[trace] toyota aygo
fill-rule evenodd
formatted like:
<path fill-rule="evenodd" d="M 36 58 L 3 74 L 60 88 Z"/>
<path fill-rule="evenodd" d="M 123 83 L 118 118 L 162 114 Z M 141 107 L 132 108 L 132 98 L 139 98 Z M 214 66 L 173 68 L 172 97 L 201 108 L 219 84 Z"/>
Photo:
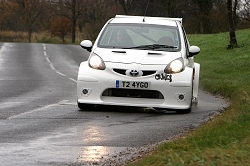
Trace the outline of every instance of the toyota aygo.
<path fill-rule="evenodd" d="M 155 109 L 174 110 L 181 113 L 189 113 L 192 107 L 192 103 L 198 101 L 198 90 L 200 65 L 194 62 L 194 56 L 200 52 L 200 47 L 190 45 L 182 25 L 182 18 L 176 18 L 152 17 L 117 15 L 106 23 L 100 32 L 94 44 L 89 40 L 83 40 L 80 44 L 82 48 L 87 49 L 90 53 L 88 60 L 81 63 L 79 69 L 77 83 L 77 100 L 79 109 L 90 109 L 97 105 L 105 105 L 128 106 L 151 108 Z"/>

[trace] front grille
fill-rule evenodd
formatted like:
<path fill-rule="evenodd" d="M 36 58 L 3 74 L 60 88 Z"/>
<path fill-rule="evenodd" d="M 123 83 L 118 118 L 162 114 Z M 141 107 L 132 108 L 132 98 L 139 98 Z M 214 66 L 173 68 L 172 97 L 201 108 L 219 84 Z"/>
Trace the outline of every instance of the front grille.
<path fill-rule="evenodd" d="M 141 76 L 146 76 L 151 75 L 156 73 L 156 71 L 148 71 L 146 70 L 141 72 L 143 72 L 143 75 Z"/>
<path fill-rule="evenodd" d="M 164 99 L 163 95 L 159 91 L 153 90 L 144 90 L 128 89 L 111 88 L 108 88 L 110 89 L 106 89 L 103 93 L 102 96 L 119 97 L 135 98 L 139 98 L 156 99 Z"/>
<path fill-rule="evenodd" d="M 113 69 L 113 71 L 115 71 L 117 73 L 124 75 L 126 75 L 126 70 L 122 69 Z"/>
<path fill-rule="evenodd" d="M 142 76 L 146 76 L 155 74 L 156 72 L 157 71 L 149 70 L 142 70 L 142 74 L 143 72 Z M 126 70 L 124 69 L 113 69 L 114 72 L 124 75 L 126 75 Z"/>

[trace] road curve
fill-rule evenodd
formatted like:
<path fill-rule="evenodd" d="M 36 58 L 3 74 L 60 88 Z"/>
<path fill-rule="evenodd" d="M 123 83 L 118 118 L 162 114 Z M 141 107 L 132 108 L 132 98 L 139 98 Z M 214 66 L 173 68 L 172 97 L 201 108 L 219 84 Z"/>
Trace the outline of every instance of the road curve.
<path fill-rule="evenodd" d="M 76 99 L 76 81 L 79 64 L 88 58 L 88 52 L 75 45 L 32 44 L 18 43 L 0 43 L 0 164 L 5 165 L 104 165 L 115 165 L 124 164 L 135 157 L 140 153 L 150 150 L 152 146 L 158 143 L 169 139 L 179 134 L 196 127 L 224 109 L 228 104 L 226 100 L 200 91 L 199 96 L 199 102 L 198 106 L 193 106 L 193 111 L 189 114 L 178 114 L 170 112 L 160 111 L 156 112 L 149 109 L 133 109 L 125 107 L 100 107 L 93 111 L 82 111 L 77 108 Z"/>

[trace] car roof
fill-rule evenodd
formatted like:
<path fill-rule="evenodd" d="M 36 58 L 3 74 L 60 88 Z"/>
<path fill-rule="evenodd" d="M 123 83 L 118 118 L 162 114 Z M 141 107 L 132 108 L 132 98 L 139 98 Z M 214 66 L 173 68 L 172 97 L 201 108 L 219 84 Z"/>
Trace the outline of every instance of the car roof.
<path fill-rule="evenodd" d="M 121 15 L 117 15 L 109 22 L 112 23 L 130 23 L 147 24 L 153 24 L 160 25 L 175 26 L 176 28 L 177 24 L 176 21 L 180 22 L 181 25 L 182 23 L 182 18 L 175 18 L 159 17 L 155 17 L 133 16 Z"/>

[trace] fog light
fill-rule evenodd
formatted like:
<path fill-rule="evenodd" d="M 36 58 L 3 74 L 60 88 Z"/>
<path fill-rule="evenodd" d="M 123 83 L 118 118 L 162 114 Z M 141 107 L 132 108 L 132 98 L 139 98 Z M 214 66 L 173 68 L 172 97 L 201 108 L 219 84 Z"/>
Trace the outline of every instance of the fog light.
<path fill-rule="evenodd" d="M 181 100 L 184 100 L 185 99 L 185 95 L 181 94 L 177 97 Z"/>
<path fill-rule="evenodd" d="M 87 96 L 91 93 L 91 89 L 89 88 L 82 88 L 82 94 L 83 96 Z"/>
<path fill-rule="evenodd" d="M 176 93 L 175 96 L 177 100 L 181 101 L 181 102 L 186 100 L 186 94 L 184 93 Z"/>
<path fill-rule="evenodd" d="M 88 95 L 88 89 L 84 89 L 83 88 L 82 93 L 86 95 L 87 93 Z"/>

